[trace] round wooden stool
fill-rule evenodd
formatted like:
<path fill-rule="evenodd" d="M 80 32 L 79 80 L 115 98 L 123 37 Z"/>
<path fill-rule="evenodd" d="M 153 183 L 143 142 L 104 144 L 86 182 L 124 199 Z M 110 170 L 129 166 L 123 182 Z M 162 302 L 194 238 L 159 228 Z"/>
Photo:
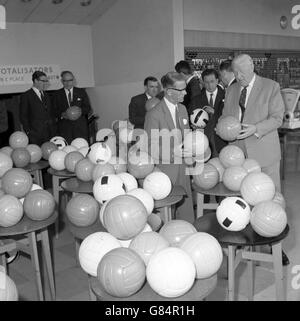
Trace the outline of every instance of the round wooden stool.
<path fill-rule="evenodd" d="M 174 298 L 168 298 L 161 296 L 154 291 L 153 291 L 148 282 L 136 293 L 130 297 L 122 298 L 112 296 L 105 291 L 102 287 L 98 279 L 94 277 L 90 277 L 90 283 L 91 289 L 94 294 L 97 301 L 200 301 L 204 300 L 216 288 L 217 282 L 217 276 L 215 275 L 210 278 L 201 280 L 196 280 L 192 288 L 185 294 L 181 296 Z"/>
<path fill-rule="evenodd" d="M 228 297 L 230 301 L 233 301 L 235 296 L 235 270 L 240 262 L 243 260 L 247 260 L 248 270 L 248 294 L 249 300 L 253 300 L 253 292 L 254 288 L 253 283 L 254 266 L 253 261 L 271 262 L 273 263 L 275 279 L 276 293 L 277 300 L 284 300 L 283 276 L 282 255 L 282 246 L 281 242 L 288 234 L 289 230 L 289 226 L 287 225 L 284 231 L 279 236 L 267 238 L 259 235 L 254 231 L 249 223 L 244 230 L 237 232 L 226 231 L 218 222 L 215 213 L 210 213 L 197 219 L 194 224 L 198 232 L 205 232 L 210 234 L 218 240 L 222 246 L 228 248 Z M 256 251 L 255 248 L 264 245 L 270 245 L 272 248 L 272 254 L 269 254 Z"/>
<path fill-rule="evenodd" d="M 207 190 L 203 189 L 199 187 L 194 183 L 192 184 L 192 188 L 197 194 L 197 215 L 196 217 L 198 218 L 203 216 L 203 210 L 206 209 L 215 209 L 217 208 L 219 204 L 217 203 L 204 203 L 204 195 L 214 196 L 227 197 L 236 196 L 240 196 L 240 192 L 235 192 L 231 191 L 225 187 L 225 185 L 221 182 L 220 181 L 214 188 Z"/>
<path fill-rule="evenodd" d="M 53 195 L 57 205 L 58 210 L 59 212 L 60 206 L 59 192 L 63 190 L 61 186 L 61 183 L 68 178 L 76 176 L 75 173 L 72 173 L 66 170 L 61 171 L 57 171 L 51 168 L 50 167 L 47 171 L 52 177 L 52 179 Z M 59 228 L 59 219 L 58 219 L 55 224 L 55 237 L 58 238 Z"/>
<path fill-rule="evenodd" d="M 41 221 L 36 221 L 29 219 L 25 214 L 21 221 L 12 227 L 0 227 L 0 240 L 4 238 L 7 242 L 1 245 L 1 241 L 0 244 L 0 254 L 2 257 L 2 261 L 6 271 L 7 271 L 7 265 L 5 253 L 13 250 L 17 250 L 21 252 L 24 252 L 30 255 L 32 263 L 36 276 L 36 282 L 38 297 L 40 301 L 44 300 L 44 294 L 42 285 L 39 260 L 37 244 L 37 241 L 41 241 L 42 248 L 45 260 L 49 283 L 51 296 L 52 300 L 55 300 L 55 286 L 54 277 L 48 231 L 48 227 L 56 221 L 58 217 L 58 213 L 55 211 L 48 219 Z"/>
<path fill-rule="evenodd" d="M 44 160 L 40 160 L 40 161 L 36 163 L 30 164 L 28 166 L 24 167 L 24 170 L 28 171 L 33 177 L 33 181 L 37 184 L 43 188 L 44 188 L 42 173 L 42 170 L 49 167 L 49 165 L 48 161 Z"/>

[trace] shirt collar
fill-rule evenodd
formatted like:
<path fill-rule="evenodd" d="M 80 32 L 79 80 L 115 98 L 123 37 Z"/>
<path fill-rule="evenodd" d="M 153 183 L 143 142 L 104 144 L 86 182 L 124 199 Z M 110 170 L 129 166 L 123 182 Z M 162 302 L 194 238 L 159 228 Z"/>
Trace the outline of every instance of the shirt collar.
<path fill-rule="evenodd" d="M 40 90 L 33 86 L 32 88 L 36 94 L 37 94 L 40 98 L 41 94 Z"/>
<path fill-rule="evenodd" d="M 69 90 L 65 88 L 64 89 L 67 94 L 69 93 Z M 73 87 L 70 89 L 71 93 L 72 95 L 73 93 L 73 88 L 75 87 Z"/>
<path fill-rule="evenodd" d="M 147 99 L 151 99 L 152 97 L 147 93 L 145 93 L 147 97 Z"/>
<path fill-rule="evenodd" d="M 168 108 L 172 108 L 173 109 L 177 108 L 177 105 L 176 105 L 172 103 L 165 97 L 164 98 L 166 105 L 167 103 Z"/>
<path fill-rule="evenodd" d="M 254 75 L 247 87 L 247 90 L 251 90 L 253 86 L 254 82 L 256 78 L 256 77 L 255 73 Z M 242 88 L 243 90 L 243 87 Z"/>
<path fill-rule="evenodd" d="M 235 78 L 234 76 L 230 82 L 229 82 L 227 87 L 228 87 L 232 84 L 235 79 Z"/>
<path fill-rule="evenodd" d="M 210 92 L 206 90 L 206 94 L 210 97 L 211 94 L 213 94 L 213 96 L 216 96 L 218 91 L 218 88 L 216 88 L 214 92 Z"/>

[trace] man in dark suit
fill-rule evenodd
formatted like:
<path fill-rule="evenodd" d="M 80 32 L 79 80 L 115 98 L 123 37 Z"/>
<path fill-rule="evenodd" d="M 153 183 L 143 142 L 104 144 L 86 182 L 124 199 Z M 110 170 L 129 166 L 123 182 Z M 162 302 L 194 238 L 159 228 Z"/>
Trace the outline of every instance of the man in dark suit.
<path fill-rule="evenodd" d="M 74 86 L 75 82 L 75 77 L 71 71 L 63 71 L 61 74 L 61 79 L 63 87 L 55 92 L 53 96 L 53 102 L 55 114 L 58 124 L 58 128 L 57 134 L 65 138 L 69 145 L 75 138 L 85 138 L 89 143 L 88 122 L 88 114 L 91 110 L 90 102 L 87 94 L 85 89 L 76 87 Z M 78 106 L 81 110 L 81 116 L 76 120 L 70 120 L 66 112 L 68 108 L 73 106 Z"/>
<path fill-rule="evenodd" d="M 143 129 L 144 127 L 144 123 L 145 119 L 146 111 L 145 105 L 147 101 L 148 100 L 154 97 L 159 93 L 159 84 L 158 80 L 154 77 L 150 76 L 151 77 L 147 77 L 144 81 L 144 86 L 145 92 L 136 96 L 132 97 L 129 106 L 129 121 L 133 124 L 135 128 L 139 128 Z"/>
<path fill-rule="evenodd" d="M 186 132 L 190 130 L 189 126 L 188 115 L 185 107 L 181 104 L 186 93 L 186 83 L 183 76 L 175 72 L 168 72 L 161 80 L 164 91 L 164 98 L 152 109 L 146 114 L 145 121 L 145 130 L 147 134 L 149 144 L 148 151 L 151 151 L 151 155 L 159 169 L 167 175 L 168 175 L 173 185 L 179 185 L 183 186 L 186 192 L 186 196 L 178 205 L 176 218 L 185 220 L 193 223 L 195 218 L 193 209 L 190 177 L 186 172 L 186 165 L 182 157 L 189 157 L 188 155 L 178 154 L 177 151 L 180 150 L 180 145 Z M 163 143 L 169 143 L 168 147 Z"/>
<path fill-rule="evenodd" d="M 199 108 L 201 91 L 200 83 L 198 78 L 195 74 L 194 76 L 192 69 L 187 61 L 182 60 L 175 65 L 175 70 L 183 76 L 187 84 L 186 91 L 187 92 L 184 98 L 183 105 L 185 105 L 189 115 L 191 114 L 192 110 L 196 109 L 194 108 Z"/>
<path fill-rule="evenodd" d="M 233 84 L 237 82 L 236 81 L 232 68 L 232 60 L 228 59 L 221 62 L 219 69 L 221 81 L 224 86 L 225 90 Z"/>
<path fill-rule="evenodd" d="M 204 130 L 205 135 L 208 137 L 212 154 L 212 157 L 217 157 L 220 151 L 223 147 L 227 145 L 227 142 L 223 141 L 217 134 L 216 136 L 215 128 L 219 118 L 222 114 L 223 109 L 224 105 L 225 92 L 218 84 L 218 72 L 214 69 L 207 69 L 202 72 L 202 78 L 204 83 L 204 87 L 201 91 L 201 94 L 198 108 L 203 108 L 209 113 L 210 117 L 209 121 L 206 126 Z"/>
<path fill-rule="evenodd" d="M 21 95 L 20 100 L 20 119 L 23 129 L 29 138 L 29 142 L 35 144 L 40 145 L 49 140 L 55 135 L 56 129 L 55 118 L 50 98 L 45 90 L 48 86 L 48 82 L 47 75 L 43 72 L 37 71 L 32 74 L 33 87 Z"/>

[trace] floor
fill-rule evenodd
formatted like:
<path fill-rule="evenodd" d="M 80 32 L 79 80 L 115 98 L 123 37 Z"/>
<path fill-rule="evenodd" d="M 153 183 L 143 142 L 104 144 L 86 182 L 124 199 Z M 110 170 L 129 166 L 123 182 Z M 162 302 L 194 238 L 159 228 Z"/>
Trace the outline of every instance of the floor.
<path fill-rule="evenodd" d="M 75 247 L 73 238 L 67 228 L 63 226 L 57 240 L 53 236 L 53 230 L 50 231 L 54 252 L 54 260 L 57 300 L 62 301 L 68 300 L 73 301 L 81 300 L 84 301 L 89 300 L 89 296 L 87 282 L 87 276 L 80 267 L 76 265 L 75 256 Z M 300 212 L 300 199 L 299 195 L 300 185 L 300 171 L 286 172 L 286 178 L 283 184 L 283 190 L 288 206 L 287 211 L 290 228 L 290 232 L 287 238 L 283 241 L 283 246 L 290 260 L 290 266 L 284 267 L 285 285 L 287 300 L 296 301 L 300 301 Z M 19 258 L 9 265 L 9 272 L 10 276 L 16 283 L 19 293 L 20 300 L 28 301 L 37 299 L 33 268 L 28 257 L 21 255 Z M 273 275 L 270 264 L 266 263 L 256 267 L 255 278 L 255 295 L 254 300 L 270 301 L 275 300 L 275 292 Z M 227 291 L 226 268 L 224 263 L 218 273 L 218 283 L 217 287 L 207 300 L 218 300 L 222 301 L 227 299 Z M 236 285 L 236 291 L 238 294 L 238 300 L 247 300 L 247 282 L 246 265 L 242 264 L 237 268 Z M 48 288 L 47 279 L 45 282 L 46 301 L 50 298 Z"/>

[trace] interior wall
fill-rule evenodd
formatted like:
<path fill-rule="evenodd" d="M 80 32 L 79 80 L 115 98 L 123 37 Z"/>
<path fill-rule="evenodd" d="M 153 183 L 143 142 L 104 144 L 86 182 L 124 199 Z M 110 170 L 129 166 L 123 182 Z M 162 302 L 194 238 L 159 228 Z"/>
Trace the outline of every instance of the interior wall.
<path fill-rule="evenodd" d="M 191 30 L 212 31 L 257 34 L 291 36 L 300 37 L 300 30 L 294 30 L 291 26 L 290 22 L 292 17 L 291 11 L 293 6 L 300 3 L 296 0 L 256 0 L 252 1 L 246 0 L 184 0 L 184 30 Z M 280 16 L 286 16 L 289 22 L 286 30 L 280 27 Z"/>
<path fill-rule="evenodd" d="M 8 23 L 6 29 L 0 31 L 0 66 L 19 65 L 53 64 L 60 66 L 61 70 L 67 69 L 73 71 L 77 79 L 79 87 L 94 87 L 94 72 L 92 42 L 90 26 L 55 24 L 26 23 L 22 24 L 18 23 Z M 0 86 L 0 93 L 5 93 L 22 92 L 31 87 L 31 83 L 27 85 L 9 86 Z M 54 87 L 50 89 L 58 89 Z"/>
<path fill-rule="evenodd" d="M 96 22 L 92 26 L 92 34 L 95 76 L 96 87 L 88 90 L 93 107 L 99 116 L 99 127 L 108 127 L 114 119 L 123 119 L 128 117 L 128 107 L 131 97 L 143 92 L 143 80 L 148 76 L 152 75 L 160 79 L 163 74 L 174 69 L 173 11 L 172 0 L 127 0 L 118 2 Z"/>

